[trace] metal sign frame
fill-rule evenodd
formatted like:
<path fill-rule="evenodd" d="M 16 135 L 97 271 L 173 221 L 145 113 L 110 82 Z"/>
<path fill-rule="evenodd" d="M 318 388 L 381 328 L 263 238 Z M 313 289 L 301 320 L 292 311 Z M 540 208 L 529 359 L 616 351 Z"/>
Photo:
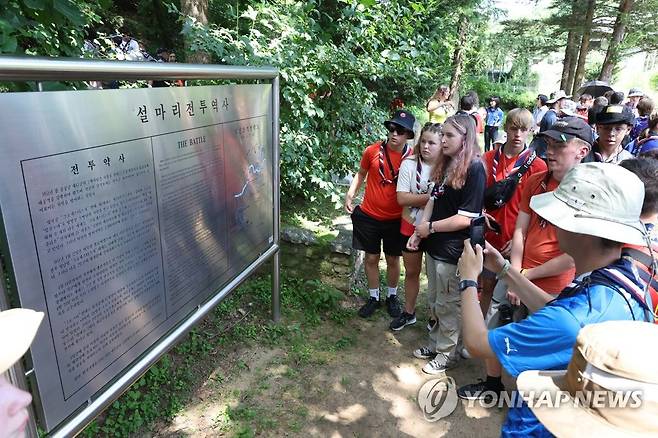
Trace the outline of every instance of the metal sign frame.
<path fill-rule="evenodd" d="M 174 329 L 159 341 L 105 388 L 100 391 L 81 408 L 53 430 L 51 437 L 68 437 L 80 432 L 86 425 L 117 398 L 221 301 L 268 260 L 273 259 L 271 308 L 273 321 L 278 322 L 280 318 L 280 192 L 279 99 L 279 70 L 271 67 L 249 67 L 167 63 L 85 60 L 77 59 L 0 56 L 0 81 L 36 81 L 41 92 L 43 81 L 128 80 L 209 79 L 272 81 L 272 164 L 273 228 L 274 240 L 268 249 L 206 302 L 199 306 Z M 20 360 L 8 373 L 9 381 L 24 389 L 28 389 L 28 380 L 34 369 L 25 369 Z M 34 411 L 31 407 L 30 418 L 27 431 L 30 436 L 38 437 Z M 0 310 L 9 309 L 4 282 L 0 282 Z M 35 403 L 39 403 L 38 394 L 35 394 Z M 3 267 L 0 265 L 0 275 L 4 275 Z"/>

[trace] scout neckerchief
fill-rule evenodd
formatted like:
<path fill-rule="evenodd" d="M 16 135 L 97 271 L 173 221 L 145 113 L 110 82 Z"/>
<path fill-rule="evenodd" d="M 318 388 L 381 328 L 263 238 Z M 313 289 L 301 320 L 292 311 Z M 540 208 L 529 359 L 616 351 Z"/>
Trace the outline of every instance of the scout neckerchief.
<path fill-rule="evenodd" d="M 397 173 L 394 168 L 388 153 L 387 147 L 387 142 L 381 142 L 379 150 L 379 172 L 382 179 L 382 185 L 393 184 L 397 182 L 399 170 Z M 384 155 L 388 164 L 391 175 L 391 179 L 386 178 L 385 174 L 384 165 Z M 401 161 L 408 155 L 409 149 L 405 143 L 403 150 L 401 154 Z"/>
<path fill-rule="evenodd" d="M 447 176 L 444 176 L 442 182 L 439 184 L 435 184 L 430 197 L 435 200 L 437 199 L 445 193 L 445 185 L 447 181 Z"/>
<path fill-rule="evenodd" d="M 419 154 L 417 159 L 416 172 L 416 180 L 417 190 L 419 194 L 423 194 L 427 193 L 428 190 L 429 180 L 426 184 L 424 190 L 422 187 L 422 158 L 420 154 Z"/>
<path fill-rule="evenodd" d="M 544 178 L 541 183 L 541 189 L 542 191 L 537 194 L 542 194 L 547 192 L 548 190 L 548 183 L 552 175 L 553 174 L 549 171 Z M 539 216 L 539 225 L 541 229 L 543 229 L 547 226 L 548 222 L 543 217 Z"/>
<path fill-rule="evenodd" d="M 521 166 L 528 160 L 533 150 L 524 146 L 524 150 L 520 153 L 513 167 L 508 174 L 503 176 L 506 177 L 518 171 Z M 493 159 L 493 168 L 492 170 L 494 182 L 497 182 L 496 176 L 497 174 L 497 168 L 499 163 L 501 151 L 504 147 L 504 145 L 500 145 L 502 146 L 496 150 Z"/>
<path fill-rule="evenodd" d="M 619 161 L 619 156 L 624 149 L 622 145 L 619 146 L 617 151 L 609 156 L 607 159 L 604 159 L 602 154 L 599 152 L 600 148 L 597 143 L 593 152 L 595 162 L 609 163 L 613 163 L 617 164 Z"/>

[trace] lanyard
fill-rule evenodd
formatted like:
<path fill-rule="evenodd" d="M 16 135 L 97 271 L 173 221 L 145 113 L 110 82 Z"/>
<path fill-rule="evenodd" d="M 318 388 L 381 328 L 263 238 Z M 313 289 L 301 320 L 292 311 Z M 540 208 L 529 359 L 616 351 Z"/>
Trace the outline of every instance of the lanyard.
<path fill-rule="evenodd" d="M 546 193 L 548 190 L 548 183 L 552 175 L 553 174 L 549 171 L 546 175 L 541 184 L 541 188 L 542 190 L 540 194 Z M 539 220 L 539 224 L 540 228 L 544 229 L 547 226 L 548 222 L 547 220 L 540 216 L 538 216 Z"/>
<path fill-rule="evenodd" d="M 435 200 L 444 195 L 445 191 L 445 185 L 447 181 L 447 176 L 444 176 L 443 180 L 442 180 L 441 184 L 435 184 L 431 194 L 431 198 Z"/>
<path fill-rule="evenodd" d="M 392 163 L 389 156 L 388 151 L 386 147 L 386 142 L 382 142 L 380 145 L 379 154 L 379 172 L 382 179 L 382 183 L 383 185 L 396 183 L 398 178 L 398 172 L 395 171 Z M 385 174 L 384 165 L 384 156 L 385 156 L 391 175 L 391 179 L 386 178 Z M 409 150 L 406 143 L 402 152 L 401 160 L 407 157 Z"/>
<path fill-rule="evenodd" d="M 525 163 L 532 150 L 524 146 L 524 150 L 519 154 L 518 158 L 515 163 L 513 168 L 505 177 L 513 173 L 519 169 L 521 165 Z M 497 174 L 497 168 L 499 163 L 501 151 L 504 147 L 504 145 L 500 145 L 502 146 L 498 149 L 496 151 L 493 158 L 493 166 L 492 170 L 494 182 L 497 182 L 496 176 Z"/>
<path fill-rule="evenodd" d="M 421 189 L 422 169 L 422 159 L 419 154 L 417 159 L 416 174 L 416 181 L 417 189 L 418 193 L 423 193 L 425 192 Z"/>

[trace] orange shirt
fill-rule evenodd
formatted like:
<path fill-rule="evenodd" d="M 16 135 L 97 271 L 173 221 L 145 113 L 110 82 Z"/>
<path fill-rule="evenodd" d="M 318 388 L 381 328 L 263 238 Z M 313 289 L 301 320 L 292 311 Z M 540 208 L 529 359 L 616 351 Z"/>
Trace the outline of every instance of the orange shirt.
<path fill-rule="evenodd" d="M 522 177 L 513 196 L 503 207 L 487 212 L 502 226 L 500 235 L 489 230 L 485 236 L 487 241 L 500 251 L 512 238 L 519 210 L 519 206 L 522 191 L 531 176 L 540 172 L 545 172 L 547 167 L 544 161 L 538 157 L 536 157 L 528 170 Z M 518 158 L 518 154 L 509 159 L 504 153 L 500 153 L 498 165 L 496 171 L 496 177 L 494 182 L 493 169 L 493 164 L 496 150 L 492 150 L 485 153 L 482 158 L 484 162 L 487 173 L 487 187 L 493 185 L 495 181 L 500 181 L 509 175 L 515 164 Z"/>
<path fill-rule="evenodd" d="M 527 231 L 522 262 L 522 268 L 529 269 L 543 264 L 550 260 L 564 254 L 559 248 L 555 226 L 545 221 L 532 210 L 529 205 L 531 197 L 538 194 L 555 190 L 560 183 L 551 177 L 548 181 L 545 191 L 541 184 L 546 180 L 547 171 L 532 175 L 528 180 L 521 194 L 520 211 L 530 215 L 530 220 Z M 550 294 L 559 294 L 575 277 L 575 267 L 557 275 L 533 280 L 534 284 Z"/>
<path fill-rule="evenodd" d="M 364 199 L 360 207 L 368 215 L 378 220 L 395 220 L 401 218 L 402 208 L 397 201 L 396 182 L 392 183 L 382 184 L 382 178 L 380 174 L 380 166 L 379 153 L 382 142 L 380 141 L 367 147 L 363 154 L 362 159 L 360 164 L 361 168 L 367 171 L 366 185 Z M 400 165 L 402 160 L 402 152 L 397 152 L 388 147 L 386 149 L 395 174 L 399 172 Z M 385 155 L 384 154 L 383 168 L 384 174 L 387 179 L 392 179 L 391 170 Z"/>

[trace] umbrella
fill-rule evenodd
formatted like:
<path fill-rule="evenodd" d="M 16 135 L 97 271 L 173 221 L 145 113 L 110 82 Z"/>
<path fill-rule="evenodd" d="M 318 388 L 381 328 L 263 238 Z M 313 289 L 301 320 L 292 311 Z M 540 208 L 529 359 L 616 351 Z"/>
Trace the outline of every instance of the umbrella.
<path fill-rule="evenodd" d="M 579 88 L 576 94 L 580 96 L 580 95 L 585 94 L 590 94 L 595 98 L 604 95 L 606 91 L 614 90 L 608 83 L 603 81 L 594 80 L 585 83 Z"/>

